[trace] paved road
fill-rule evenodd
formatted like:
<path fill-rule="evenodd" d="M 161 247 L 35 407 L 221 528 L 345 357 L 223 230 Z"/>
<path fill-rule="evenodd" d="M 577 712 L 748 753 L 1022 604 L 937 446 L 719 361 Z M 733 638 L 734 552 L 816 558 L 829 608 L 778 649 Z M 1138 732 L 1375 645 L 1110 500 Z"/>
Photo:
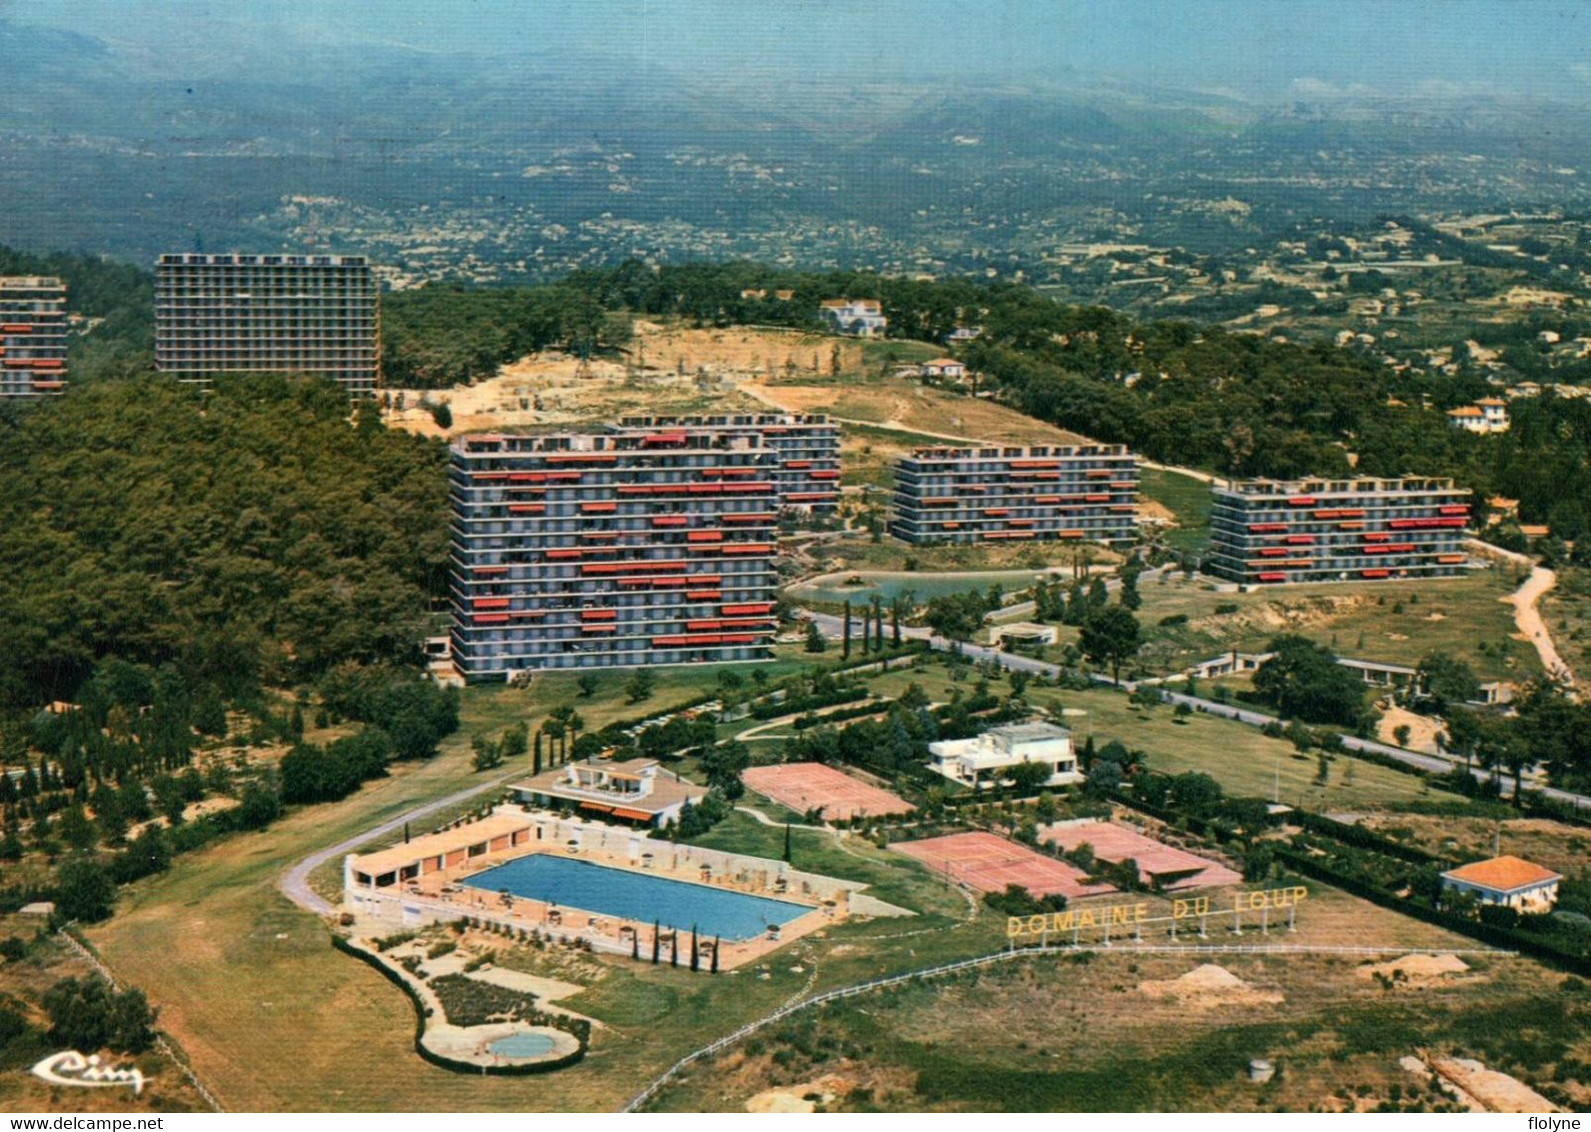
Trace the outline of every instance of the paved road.
<path fill-rule="evenodd" d="M 340 856 L 375 838 L 402 828 L 404 824 L 498 787 L 513 778 L 522 776 L 522 769 L 511 774 L 495 778 L 413 808 L 379 825 L 304 858 L 283 874 L 278 883 L 279 890 L 296 905 L 318 915 L 331 915 L 335 908 L 309 886 L 308 879 L 311 872 L 332 858 Z"/>
<path fill-rule="evenodd" d="M 1060 675 L 1061 667 L 1037 659 L 1003 652 L 968 643 L 957 643 L 932 634 L 928 628 L 903 626 L 903 635 L 913 639 L 927 640 L 934 650 L 949 651 L 959 647 L 961 654 L 975 661 L 995 661 L 1007 668 L 1052 677 Z M 1342 744 L 1348 750 L 1385 756 L 1421 770 L 1444 773 L 1463 765 L 1461 761 L 1410 751 L 1373 740 L 1344 735 Z M 1161 689 L 1166 699 L 1172 705 L 1185 703 L 1196 711 L 1224 717 L 1257 727 L 1282 722 L 1278 717 L 1254 710 Z M 1542 796 L 1579 808 L 1591 808 L 1591 797 L 1550 787 L 1537 787 Z M 807 611 L 825 634 L 834 638 L 843 632 L 842 617 Z M 1487 782 L 1494 776 L 1479 767 L 1470 767 L 1470 772 L 1478 781 Z M 1512 781 L 1500 774 L 1497 778 L 1502 794 L 1512 794 Z M 1097 684 L 1113 685 L 1108 675 L 1091 674 Z M 1134 682 L 1122 681 L 1121 688 L 1129 692 L 1136 689 Z M 853 633 L 860 635 L 861 620 L 853 618 Z"/>

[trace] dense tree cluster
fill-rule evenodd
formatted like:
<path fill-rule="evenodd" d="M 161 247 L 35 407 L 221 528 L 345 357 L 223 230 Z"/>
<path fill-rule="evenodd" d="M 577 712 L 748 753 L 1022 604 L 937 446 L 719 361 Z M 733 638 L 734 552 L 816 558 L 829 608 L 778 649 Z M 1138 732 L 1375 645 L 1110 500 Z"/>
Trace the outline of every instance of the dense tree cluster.
<path fill-rule="evenodd" d="M 222 383 L 207 395 L 154 378 L 94 385 L 65 398 L 0 414 L 0 595 L 0 623 L 7 626 L 7 647 L 0 655 L 0 708 L 73 699 L 104 660 L 114 657 L 158 670 L 173 664 L 171 702 L 184 699 L 195 709 L 213 699 L 238 699 L 262 684 L 314 679 L 339 661 L 417 663 L 427 598 L 445 592 L 447 532 L 441 446 L 383 429 L 366 408 L 350 423 L 347 398 L 327 383 L 268 378 Z"/>
<path fill-rule="evenodd" d="M 1290 634 L 1277 637 L 1270 642 L 1269 651 L 1276 654 L 1259 666 L 1253 677 L 1254 690 L 1283 715 L 1312 723 L 1338 724 L 1351 727 L 1359 725 L 1366 715 L 1364 682 L 1353 672 L 1337 663 L 1335 655 L 1327 648 L 1305 637 Z"/>

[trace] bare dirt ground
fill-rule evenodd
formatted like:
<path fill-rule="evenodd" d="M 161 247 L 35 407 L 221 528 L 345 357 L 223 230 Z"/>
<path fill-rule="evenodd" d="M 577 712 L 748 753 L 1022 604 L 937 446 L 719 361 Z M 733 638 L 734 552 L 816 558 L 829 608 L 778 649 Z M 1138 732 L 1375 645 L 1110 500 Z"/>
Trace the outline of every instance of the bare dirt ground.
<path fill-rule="evenodd" d="M 1191 1009 L 1223 1009 L 1235 1005 L 1279 1004 L 1285 998 L 1280 992 L 1259 990 L 1219 965 L 1203 964 L 1174 979 L 1145 981 L 1138 984 L 1139 992 L 1151 998 L 1176 1000 Z"/>
<path fill-rule="evenodd" d="M 1562 659 L 1540 614 L 1538 600 L 1556 585 L 1556 576 L 1553 571 L 1535 566 L 1530 576 L 1516 592 L 1505 599 L 1514 605 L 1516 623 L 1523 637 L 1534 646 L 1547 673 L 1562 681 L 1572 688 L 1575 684 L 1574 673 L 1568 664 Z"/>
<path fill-rule="evenodd" d="M 1554 1105 L 1532 1089 L 1509 1074 L 1490 1069 L 1480 1062 L 1464 1058 L 1437 1058 L 1428 1058 L 1428 1063 L 1439 1077 L 1465 1095 L 1479 1102 L 1484 1111 L 1503 1113 L 1538 1113 L 1559 1111 Z"/>
<path fill-rule="evenodd" d="M 992 401 L 946 392 L 906 378 L 885 378 L 853 383 L 746 382 L 741 388 L 747 395 L 790 412 L 824 411 L 850 422 L 944 439 L 948 442 L 974 441 L 1014 444 L 1076 444 L 1087 440 L 1078 434 L 1052 426 Z"/>
<path fill-rule="evenodd" d="M 1438 747 L 1436 738 L 1442 729 L 1441 720 L 1432 717 L 1420 715 L 1399 707 L 1393 706 L 1386 709 L 1377 724 L 1377 737 L 1379 741 L 1390 744 L 1397 744 L 1397 739 L 1394 733 L 1399 726 L 1407 726 L 1409 730 L 1408 742 L 1404 745 L 1407 749 L 1424 753 L 1436 754 Z"/>

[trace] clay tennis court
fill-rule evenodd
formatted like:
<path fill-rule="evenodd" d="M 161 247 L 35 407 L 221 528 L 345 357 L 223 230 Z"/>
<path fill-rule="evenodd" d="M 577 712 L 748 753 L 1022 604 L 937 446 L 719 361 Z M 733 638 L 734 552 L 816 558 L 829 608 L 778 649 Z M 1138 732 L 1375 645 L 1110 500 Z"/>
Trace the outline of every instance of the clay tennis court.
<path fill-rule="evenodd" d="M 1060 894 L 1070 899 L 1116 892 L 1111 885 L 1083 883 L 1086 874 L 1069 863 L 1045 856 L 990 833 L 974 832 L 895 844 L 890 847 L 918 859 L 935 872 L 982 892 L 1003 892 L 1008 885 L 1018 885 L 1036 896 Z"/>
<path fill-rule="evenodd" d="M 1092 849 L 1096 858 L 1114 864 L 1130 858 L 1135 861 L 1144 880 L 1160 877 L 1164 890 L 1174 891 L 1239 884 L 1243 881 L 1240 874 L 1222 864 L 1165 844 L 1125 826 L 1110 823 L 1097 822 L 1088 824 L 1048 827 L 1040 831 L 1041 840 L 1058 844 L 1067 852 L 1086 842 Z"/>
<path fill-rule="evenodd" d="M 888 791 L 870 785 L 824 764 L 805 762 L 749 768 L 742 773 L 742 780 L 747 787 L 798 813 L 804 814 L 817 807 L 822 807 L 823 821 L 846 821 L 853 816 L 867 817 L 912 812 L 914 806 Z"/>

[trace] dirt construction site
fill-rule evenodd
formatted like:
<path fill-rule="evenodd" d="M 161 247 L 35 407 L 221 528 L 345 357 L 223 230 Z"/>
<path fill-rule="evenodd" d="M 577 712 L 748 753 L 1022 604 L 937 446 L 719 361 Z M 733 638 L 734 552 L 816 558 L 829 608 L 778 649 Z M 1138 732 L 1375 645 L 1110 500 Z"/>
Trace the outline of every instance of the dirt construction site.
<path fill-rule="evenodd" d="M 680 414 L 749 411 L 827 412 L 853 425 L 903 434 L 901 448 L 937 441 L 1074 444 L 1081 438 L 986 400 L 932 388 L 902 374 L 904 360 L 926 350 L 925 344 L 896 343 L 865 343 L 788 330 L 747 328 L 694 329 L 637 320 L 630 348 L 621 356 L 588 360 L 552 350 L 505 364 L 494 377 L 471 385 L 439 390 L 389 390 L 394 404 L 387 423 L 423 436 L 447 436 L 483 431 L 558 428 L 609 422 L 626 413 Z M 453 420 L 446 429 L 436 423 L 431 406 L 446 404 Z"/>

